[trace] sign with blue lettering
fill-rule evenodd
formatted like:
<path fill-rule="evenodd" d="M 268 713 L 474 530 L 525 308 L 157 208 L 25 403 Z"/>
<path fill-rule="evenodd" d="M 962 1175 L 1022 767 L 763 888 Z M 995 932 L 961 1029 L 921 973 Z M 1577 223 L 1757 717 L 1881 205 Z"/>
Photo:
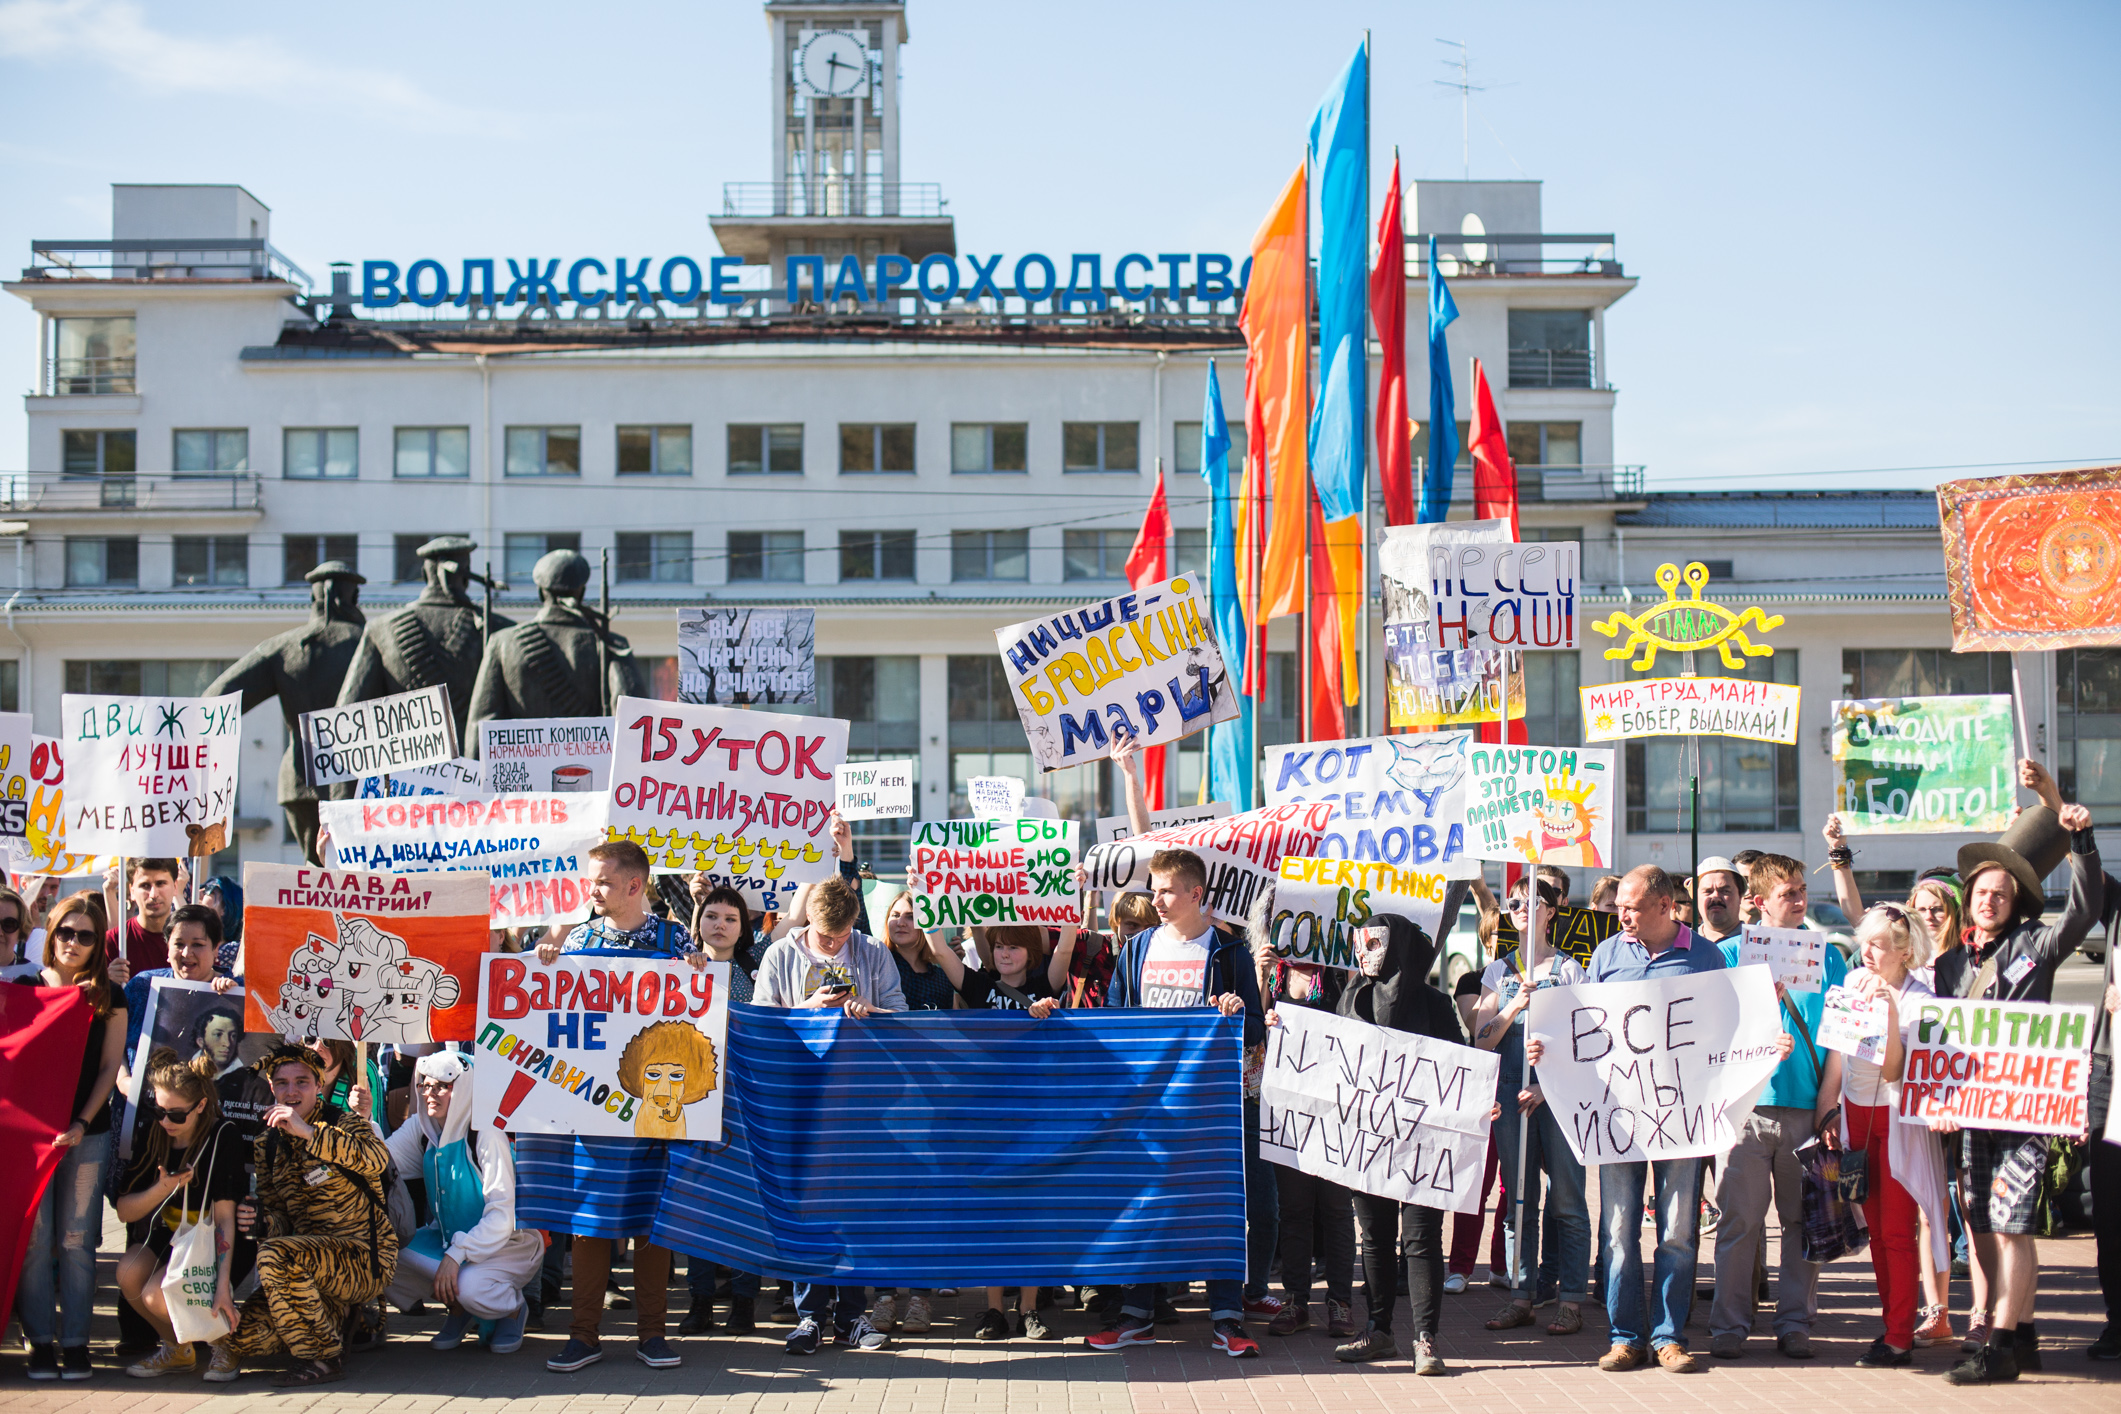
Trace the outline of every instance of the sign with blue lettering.
<path fill-rule="evenodd" d="M 1446 879 L 1469 879 L 1479 876 L 1479 855 L 1468 848 L 1465 827 L 1471 732 L 1438 732 L 1327 743 L 1306 743 L 1266 748 L 1264 778 L 1269 805 L 1323 800 L 1337 807 L 1316 854 L 1442 874 Z"/>

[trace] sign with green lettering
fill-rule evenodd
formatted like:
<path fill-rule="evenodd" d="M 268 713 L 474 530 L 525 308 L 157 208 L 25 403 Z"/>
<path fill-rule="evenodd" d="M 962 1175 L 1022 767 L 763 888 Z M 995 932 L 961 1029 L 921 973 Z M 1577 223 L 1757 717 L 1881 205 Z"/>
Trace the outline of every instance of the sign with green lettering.
<path fill-rule="evenodd" d="M 1898 1117 L 1902 1122 L 1923 1123 L 1932 1115 L 1951 1115 L 1964 1127 L 2074 1136 L 2087 1128 L 2089 1046 L 2094 1027 L 2094 1010 L 2089 1006 L 1911 997 L 1901 1020 L 1907 1051 Z"/>
<path fill-rule="evenodd" d="M 1969 832 L 1995 835 L 2005 828 L 2015 800 L 2012 703 L 2008 695 L 1952 697 L 1917 697 L 1834 701 L 1832 749 L 1835 771 L 1835 808 L 1847 834 Z"/>

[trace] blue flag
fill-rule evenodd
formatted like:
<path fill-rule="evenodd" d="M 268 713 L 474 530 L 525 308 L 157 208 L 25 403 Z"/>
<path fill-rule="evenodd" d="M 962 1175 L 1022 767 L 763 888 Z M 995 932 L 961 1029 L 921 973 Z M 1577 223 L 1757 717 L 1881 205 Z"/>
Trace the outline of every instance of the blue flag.
<path fill-rule="evenodd" d="M 1213 359 L 1209 363 L 1203 420 L 1202 476 L 1209 488 L 1211 511 L 1208 552 L 1212 626 L 1232 682 L 1242 683 L 1249 645 L 1238 583 L 1235 538 L 1235 499 L 1229 457 L 1231 445 Z M 1240 694 L 1238 719 L 1212 725 L 1209 730 L 1209 799 L 1229 803 L 1236 814 L 1254 809 L 1252 700 Z"/>
<path fill-rule="evenodd" d="M 525 1228 L 612 1239 L 646 1235 L 652 1227 L 665 1190 L 671 1144 L 659 1140 L 522 1133 L 515 1137 L 518 1223 Z"/>
<path fill-rule="evenodd" d="M 1418 515 L 1418 523 L 1442 522 L 1448 518 L 1459 444 L 1455 418 L 1455 399 L 1446 329 L 1459 313 L 1438 266 L 1436 238 L 1430 236 L 1428 254 L 1429 320 L 1428 328 L 1430 394 L 1428 456 L 1424 472 Z"/>
<path fill-rule="evenodd" d="M 1309 428 L 1309 461 L 1325 521 L 1336 522 L 1361 514 L 1366 483 L 1367 307 L 1369 233 L 1367 219 L 1368 112 L 1367 45 L 1360 46 L 1318 107 L 1309 132 L 1309 167 L 1317 203 L 1318 244 L 1316 286 L 1320 326 L 1320 362 L 1318 394 Z"/>

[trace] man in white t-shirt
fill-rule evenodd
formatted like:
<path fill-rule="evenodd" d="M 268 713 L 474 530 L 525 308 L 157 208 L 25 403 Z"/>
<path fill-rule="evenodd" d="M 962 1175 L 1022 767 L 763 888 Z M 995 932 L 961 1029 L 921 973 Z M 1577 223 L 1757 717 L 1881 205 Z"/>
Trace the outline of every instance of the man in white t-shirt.
<path fill-rule="evenodd" d="M 1106 1007 L 1168 1008 L 1213 1005 L 1227 1016 L 1243 1015 L 1246 1055 L 1264 1046 L 1265 1032 L 1257 975 L 1249 949 L 1238 935 L 1216 927 L 1206 907 L 1206 867 L 1198 855 L 1187 850 L 1161 850 L 1151 859 L 1149 871 L 1153 902 L 1162 924 L 1128 939 L 1117 959 Z M 1213 1279 L 1206 1283 L 1216 1349 L 1235 1358 L 1256 1357 L 1259 1347 L 1244 1331 L 1243 1282 L 1233 1279 Z M 1106 1352 L 1155 1342 L 1153 1285 L 1134 1285 L 1123 1291 L 1121 1313 L 1106 1329 L 1087 1338 L 1090 1348 Z M 1256 1113 L 1250 1122 L 1256 1143 Z"/>

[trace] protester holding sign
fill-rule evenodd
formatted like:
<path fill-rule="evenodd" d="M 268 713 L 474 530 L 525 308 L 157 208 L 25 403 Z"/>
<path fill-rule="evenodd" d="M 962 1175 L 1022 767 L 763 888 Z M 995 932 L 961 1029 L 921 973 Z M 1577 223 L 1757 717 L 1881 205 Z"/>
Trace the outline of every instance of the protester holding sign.
<path fill-rule="evenodd" d="M 137 1096 L 134 1067 L 143 1021 L 147 1014 L 150 989 L 157 977 L 211 985 L 216 993 L 225 994 L 236 985 L 234 979 L 218 969 L 215 962 L 221 941 L 219 915 L 202 905 L 185 905 L 169 915 L 166 934 L 168 953 L 167 965 L 133 973 L 125 984 L 123 993 L 128 1022 L 119 1090 L 130 1099 Z M 210 1078 L 216 1078 L 227 1069 L 223 1065 Z"/>
<path fill-rule="evenodd" d="M 163 937 L 172 911 L 184 892 L 186 873 L 177 858 L 139 858 L 131 860 L 125 891 L 139 916 L 129 919 L 119 897 L 119 866 L 114 864 L 104 876 L 103 895 L 111 935 L 109 939 L 113 982 L 124 986 L 132 972 L 157 968 L 165 962 L 166 948 Z M 119 920 L 123 920 L 124 942 L 119 948 L 117 937 Z M 124 976 L 115 970 L 123 964 Z"/>

